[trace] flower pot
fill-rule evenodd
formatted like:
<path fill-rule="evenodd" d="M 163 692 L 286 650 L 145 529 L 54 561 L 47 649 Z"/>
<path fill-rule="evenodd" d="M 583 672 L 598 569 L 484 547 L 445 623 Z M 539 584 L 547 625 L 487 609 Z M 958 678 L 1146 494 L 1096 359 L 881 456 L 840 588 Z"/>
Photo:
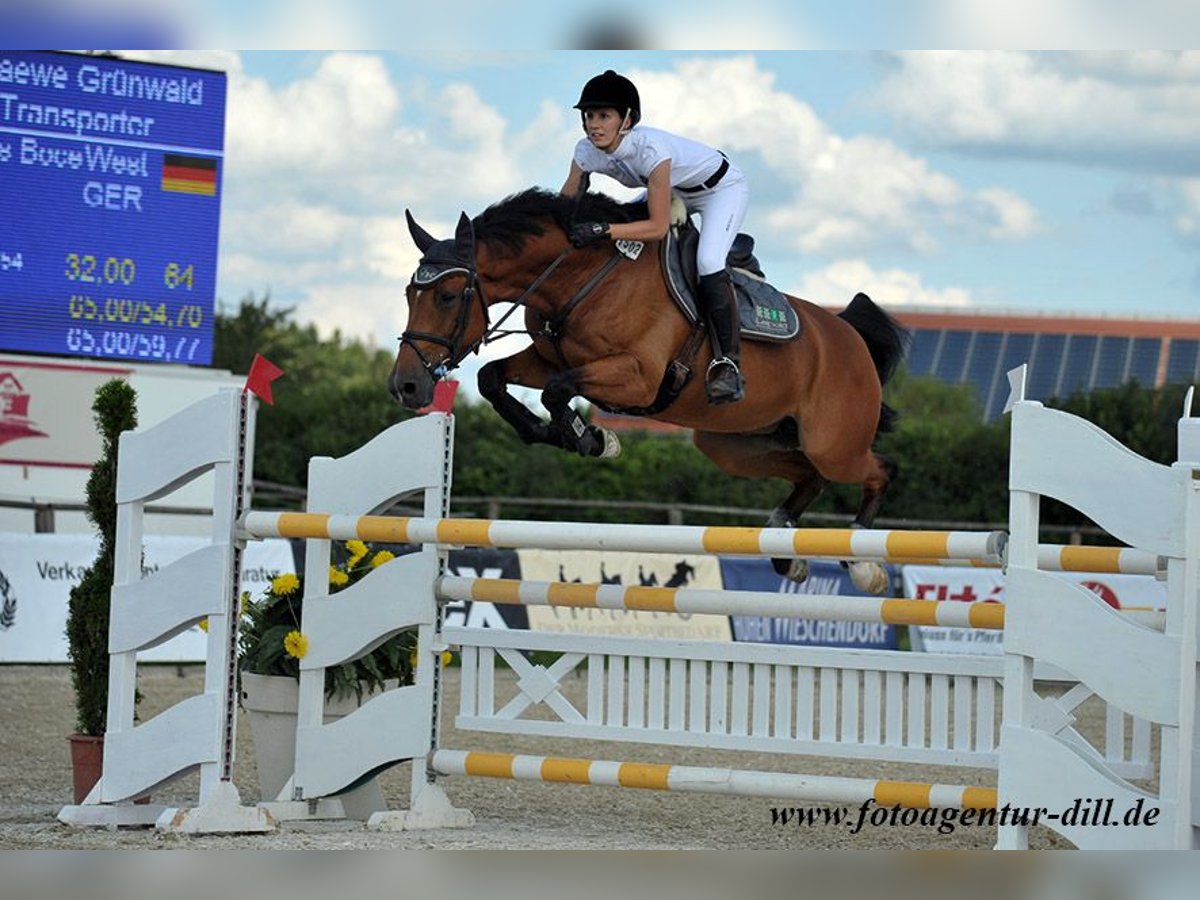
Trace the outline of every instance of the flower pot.
<path fill-rule="evenodd" d="M 103 766 L 104 735 L 73 734 L 68 736 L 72 763 L 74 802 L 77 805 L 83 802 L 101 777 Z"/>
<path fill-rule="evenodd" d="M 243 672 L 241 676 L 241 700 L 249 720 L 254 743 L 261 798 L 267 802 L 275 801 L 294 771 L 299 685 L 298 680 L 287 676 L 266 676 Z M 371 780 L 343 796 L 344 800 L 353 795 L 354 807 L 376 811 L 387 809 L 377 779 Z M 328 724 L 352 712 L 361 705 L 356 695 L 345 698 L 325 700 L 324 722 Z M 364 701 L 373 695 L 364 693 Z"/>

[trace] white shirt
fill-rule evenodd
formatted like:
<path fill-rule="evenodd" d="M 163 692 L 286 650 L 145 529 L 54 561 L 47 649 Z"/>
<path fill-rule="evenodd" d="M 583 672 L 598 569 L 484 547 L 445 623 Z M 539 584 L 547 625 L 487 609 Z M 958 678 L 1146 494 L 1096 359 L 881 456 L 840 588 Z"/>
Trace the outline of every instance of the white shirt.
<path fill-rule="evenodd" d="M 722 158 L 720 153 L 704 144 L 656 128 L 638 125 L 623 137 L 617 149 L 610 154 L 597 149 L 585 136 L 576 144 L 573 160 L 585 172 L 601 173 L 610 176 L 625 186 L 637 188 L 646 186 L 651 172 L 666 159 L 671 163 L 671 186 L 693 187 L 700 185 L 721 166 Z"/>

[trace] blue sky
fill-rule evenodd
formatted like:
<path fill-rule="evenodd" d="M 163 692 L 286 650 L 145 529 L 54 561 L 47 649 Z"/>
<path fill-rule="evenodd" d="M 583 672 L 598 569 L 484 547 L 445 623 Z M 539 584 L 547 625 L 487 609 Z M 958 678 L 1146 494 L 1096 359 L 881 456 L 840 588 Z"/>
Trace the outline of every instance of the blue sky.
<path fill-rule="evenodd" d="M 887 307 L 1196 318 L 1200 313 L 1200 157 L 1194 152 L 1200 114 L 1200 52 L 806 51 L 458 52 L 314 51 L 153 53 L 152 58 L 225 68 L 230 75 L 219 297 L 233 303 L 250 291 L 296 308 L 298 318 L 391 347 L 404 324 L 403 288 L 418 259 L 402 221 L 406 206 L 433 234 L 448 234 L 461 209 L 471 214 L 529 185 L 560 187 L 579 131 L 573 104 L 584 79 L 610 66 L 630 75 L 642 90 L 644 121 L 721 146 L 748 173 L 752 202 L 744 228 L 755 236 L 768 279 L 787 292 L 838 307 L 861 289 Z"/>

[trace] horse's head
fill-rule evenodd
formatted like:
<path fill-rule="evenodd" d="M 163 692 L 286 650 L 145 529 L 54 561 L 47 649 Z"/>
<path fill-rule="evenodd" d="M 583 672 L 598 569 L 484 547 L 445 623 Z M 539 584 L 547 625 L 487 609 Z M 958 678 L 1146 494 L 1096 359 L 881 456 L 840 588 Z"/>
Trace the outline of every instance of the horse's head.
<path fill-rule="evenodd" d="M 426 406 L 432 401 L 434 384 L 476 349 L 486 330 L 487 316 L 476 270 L 474 230 L 470 219 L 462 213 L 453 239 L 435 240 L 405 210 L 410 234 L 423 256 L 406 290 L 408 320 L 389 381 L 389 390 L 406 408 L 415 409 Z"/>

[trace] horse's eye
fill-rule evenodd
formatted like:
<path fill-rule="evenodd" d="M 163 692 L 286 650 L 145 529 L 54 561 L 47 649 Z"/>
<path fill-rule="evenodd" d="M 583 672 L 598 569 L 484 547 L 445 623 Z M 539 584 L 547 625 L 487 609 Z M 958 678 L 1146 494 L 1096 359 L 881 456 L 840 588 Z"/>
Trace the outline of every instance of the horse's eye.
<path fill-rule="evenodd" d="M 458 300 L 458 295 L 448 290 L 442 290 L 437 293 L 437 301 L 440 306 L 450 306 Z"/>

